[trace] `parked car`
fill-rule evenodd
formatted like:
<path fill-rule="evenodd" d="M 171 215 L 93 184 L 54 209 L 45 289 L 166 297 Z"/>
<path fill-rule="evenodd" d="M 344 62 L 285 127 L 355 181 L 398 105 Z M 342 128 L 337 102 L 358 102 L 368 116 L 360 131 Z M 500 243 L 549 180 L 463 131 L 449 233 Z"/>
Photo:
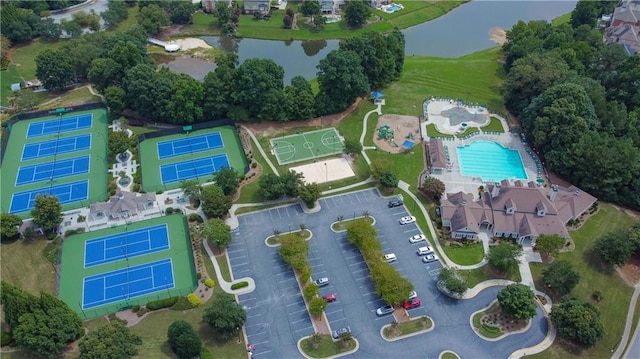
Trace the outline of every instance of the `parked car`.
<path fill-rule="evenodd" d="M 394 307 L 390 305 L 387 305 L 380 307 L 376 310 L 376 314 L 379 316 L 382 316 L 390 314 L 394 312 Z"/>
<path fill-rule="evenodd" d="M 409 238 L 410 243 L 414 244 L 417 243 L 422 242 L 426 240 L 426 236 L 425 238 L 424 234 L 418 234 Z"/>
<path fill-rule="evenodd" d="M 389 263 L 392 262 L 396 261 L 397 259 L 396 255 L 394 253 L 384 254 L 384 260 Z"/>
<path fill-rule="evenodd" d="M 323 297 L 327 303 L 335 302 L 337 300 L 337 296 L 334 294 L 328 294 Z"/>
<path fill-rule="evenodd" d="M 411 309 L 419 307 L 421 305 L 421 301 L 420 299 L 416 297 L 408 300 L 403 303 L 403 307 L 406 309 Z"/>
<path fill-rule="evenodd" d="M 323 277 L 316 280 L 315 279 L 315 284 L 319 287 L 327 286 L 329 283 L 329 279 L 327 277 Z"/>
<path fill-rule="evenodd" d="M 426 263 L 434 262 L 439 260 L 437 256 L 434 254 L 427 254 L 429 255 L 425 255 L 422 259 L 423 262 Z"/>
<path fill-rule="evenodd" d="M 417 220 L 416 219 L 414 216 L 405 216 L 400 219 L 400 224 L 403 225 L 413 223 Z"/>
<path fill-rule="evenodd" d="M 389 201 L 387 205 L 388 205 L 389 209 L 390 208 L 401 206 L 403 205 L 403 201 L 399 199 L 393 199 Z"/>
<path fill-rule="evenodd" d="M 332 332 L 332 335 L 334 339 L 337 339 L 343 336 L 348 333 L 351 333 L 351 330 L 349 326 L 339 329 L 336 330 Z"/>
<path fill-rule="evenodd" d="M 417 298 L 417 292 L 415 291 L 411 291 L 409 294 L 408 300 L 409 299 Z"/>
<path fill-rule="evenodd" d="M 433 253 L 433 248 L 430 246 L 423 246 L 425 247 L 420 247 L 416 252 L 418 256 L 422 256 Z"/>

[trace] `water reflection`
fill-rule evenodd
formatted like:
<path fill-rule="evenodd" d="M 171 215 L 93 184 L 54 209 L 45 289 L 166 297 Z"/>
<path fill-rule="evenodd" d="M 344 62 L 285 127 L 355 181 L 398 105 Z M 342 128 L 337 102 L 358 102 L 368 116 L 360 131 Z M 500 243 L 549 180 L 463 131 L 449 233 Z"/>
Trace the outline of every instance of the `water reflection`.
<path fill-rule="evenodd" d="M 323 49 L 327 46 L 327 41 L 323 39 L 321 40 L 309 40 L 303 41 L 302 40 L 301 45 L 304 51 L 305 55 L 312 57 L 316 55 Z"/>

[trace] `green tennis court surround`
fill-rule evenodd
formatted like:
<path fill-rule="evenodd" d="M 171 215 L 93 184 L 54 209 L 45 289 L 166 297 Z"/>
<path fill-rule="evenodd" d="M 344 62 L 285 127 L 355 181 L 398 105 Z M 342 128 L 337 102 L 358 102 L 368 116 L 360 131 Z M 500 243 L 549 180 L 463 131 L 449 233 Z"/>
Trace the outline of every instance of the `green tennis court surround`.
<path fill-rule="evenodd" d="M 148 192 L 162 191 L 179 188 L 182 181 L 193 179 L 203 183 L 212 181 L 214 171 L 219 170 L 221 166 L 230 166 L 239 174 L 244 174 L 248 168 L 248 163 L 235 127 L 231 125 L 217 125 L 214 121 L 213 126 L 204 128 L 194 125 L 191 132 L 184 132 L 180 129 L 172 134 L 162 135 L 155 137 L 144 137 L 139 143 L 139 151 L 141 160 L 142 182 L 143 189 Z"/>
<path fill-rule="evenodd" d="M 60 298 L 85 319 L 88 319 L 115 312 L 134 305 L 144 305 L 149 301 L 184 295 L 193 292 L 197 285 L 196 271 L 185 216 L 171 215 L 157 218 L 71 236 L 63 242 L 60 278 L 58 292 Z M 146 231 L 164 230 L 166 225 L 168 237 L 168 247 L 164 242 L 154 244 L 155 239 L 147 235 L 146 239 L 136 235 Z M 108 239 L 118 242 L 118 238 L 125 237 L 129 231 L 131 243 L 124 243 L 124 256 L 117 249 L 118 243 L 113 243 L 100 249 L 96 247 L 96 241 Z M 94 265 L 85 267 L 85 257 L 88 253 L 93 256 L 102 251 L 111 260 L 93 260 Z M 136 245 L 148 240 L 155 249 L 147 251 L 134 251 Z M 131 256 L 126 255 L 131 251 Z"/>

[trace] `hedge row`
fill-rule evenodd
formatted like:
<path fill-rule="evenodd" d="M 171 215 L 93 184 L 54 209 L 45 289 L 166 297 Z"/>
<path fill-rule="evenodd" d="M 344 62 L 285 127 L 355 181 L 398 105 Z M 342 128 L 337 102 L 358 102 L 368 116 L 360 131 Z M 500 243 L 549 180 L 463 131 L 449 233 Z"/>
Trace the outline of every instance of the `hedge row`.
<path fill-rule="evenodd" d="M 162 299 L 148 302 L 145 307 L 150 310 L 157 310 L 165 308 L 168 308 L 172 306 L 178 301 L 179 297 L 169 297 L 171 298 Z"/>

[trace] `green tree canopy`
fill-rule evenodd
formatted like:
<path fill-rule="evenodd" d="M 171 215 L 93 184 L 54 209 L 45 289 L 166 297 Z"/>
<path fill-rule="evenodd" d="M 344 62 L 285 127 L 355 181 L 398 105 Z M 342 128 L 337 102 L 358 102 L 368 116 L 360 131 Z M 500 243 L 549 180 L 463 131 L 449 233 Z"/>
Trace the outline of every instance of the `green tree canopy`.
<path fill-rule="evenodd" d="M 208 218 L 221 218 L 227 214 L 232 205 L 231 198 L 225 195 L 220 187 L 216 185 L 210 185 L 202 188 L 202 209 L 205 214 Z"/>
<path fill-rule="evenodd" d="M 244 61 L 237 69 L 235 73 L 235 83 L 233 97 L 236 104 L 248 110 L 250 116 L 268 120 L 282 120 L 286 118 L 284 110 L 284 95 L 283 90 L 284 68 L 283 68 L 270 59 L 251 58 Z"/>
<path fill-rule="evenodd" d="M 636 244 L 629 237 L 627 232 L 619 231 L 614 232 L 610 232 L 596 240 L 594 247 L 594 251 L 600 255 L 604 260 L 613 265 L 622 266 L 627 262 L 635 250 L 636 248 Z"/>
<path fill-rule="evenodd" d="M 310 300 L 309 305 L 309 313 L 316 316 L 321 315 L 325 310 L 327 306 L 327 303 L 323 298 L 319 297 L 315 297 Z"/>
<path fill-rule="evenodd" d="M 362 0 L 352 0 L 347 2 L 344 11 L 344 17 L 346 22 L 349 27 L 355 28 L 360 27 L 365 24 L 370 14 L 370 8 L 366 1 Z"/>
<path fill-rule="evenodd" d="M 284 98 L 286 110 L 286 118 L 289 120 L 302 120 L 311 118 L 315 116 L 315 110 L 314 106 L 315 100 L 311 86 L 308 80 L 301 76 L 296 76 L 292 78 L 290 86 L 286 86 L 284 90 Z"/>
<path fill-rule="evenodd" d="M 172 322 L 168 329 L 167 334 L 169 344 L 173 352 L 181 359 L 188 359 L 199 358 L 202 351 L 202 341 L 191 325 L 191 324 L 183 320 Z"/>
<path fill-rule="evenodd" d="M 580 276 L 572 267 L 570 263 L 564 260 L 552 262 L 547 268 L 543 270 L 542 277 L 545 284 L 555 291 L 561 296 L 563 296 L 570 293 L 573 288 L 577 285 L 580 280 Z"/>
<path fill-rule="evenodd" d="M 535 249 L 541 253 L 549 255 L 557 255 L 558 251 L 563 247 L 565 243 L 565 239 L 556 234 L 549 235 L 543 234 L 536 239 L 535 245 Z"/>
<path fill-rule="evenodd" d="M 171 96 L 168 101 L 166 109 L 168 118 L 174 123 L 181 124 L 190 124 L 200 122 L 203 116 L 203 86 L 201 82 L 187 75 L 182 74 L 173 84 L 173 91 Z"/>
<path fill-rule="evenodd" d="M 108 8 L 105 12 L 101 13 L 101 16 L 105 22 L 107 27 L 112 27 L 118 24 L 123 21 L 128 17 L 128 13 L 127 4 L 122 1 L 109 1 Z"/>
<path fill-rule="evenodd" d="M 220 292 L 214 297 L 211 306 L 204 310 L 203 321 L 217 331 L 221 338 L 228 339 L 237 334 L 246 320 L 246 311 L 235 301 L 233 296 L 224 292 Z"/>
<path fill-rule="evenodd" d="M 441 199 L 444 194 L 445 190 L 445 186 L 443 182 L 439 179 L 431 176 L 427 176 L 419 189 L 425 194 L 430 197 L 437 201 Z"/>
<path fill-rule="evenodd" d="M 380 177 L 380 183 L 383 187 L 390 188 L 396 188 L 398 185 L 399 181 L 397 177 L 394 173 L 388 172 L 384 172 Z"/>
<path fill-rule="evenodd" d="M 115 156 L 128 150 L 132 147 L 133 141 L 130 137 L 129 139 L 127 132 L 123 131 L 110 131 L 108 135 L 109 139 L 109 143 L 108 150 L 110 158 L 115 158 Z"/>
<path fill-rule="evenodd" d="M 363 148 L 361 143 L 356 139 L 355 139 L 348 138 L 344 140 L 344 152 L 348 154 L 359 154 L 362 150 Z"/>
<path fill-rule="evenodd" d="M 259 193 L 262 198 L 269 200 L 273 200 L 281 198 L 285 193 L 284 184 L 280 177 L 272 173 L 268 173 L 260 177 L 259 182 Z"/>
<path fill-rule="evenodd" d="M 299 9 L 302 14 L 307 17 L 313 17 L 321 14 L 320 1 L 311 0 L 309 1 L 303 1 L 303 2 Z"/>
<path fill-rule="evenodd" d="M 80 353 L 80 359 L 127 359 L 132 358 L 138 354 L 137 346 L 142 344 L 142 339 L 138 335 L 133 333 L 122 323 L 118 321 L 113 321 L 108 324 L 103 325 L 94 330 L 90 331 L 81 341 L 79 345 Z"/>
<path fill-rule="evenodd" d="M 93 60 L 93 61 L 87 75 L 89 80 L 94 84 L 99 91 L 103 91 L 108 87 L 112 85 L 116 85 L 122 82 L 124 68 L 114 60 L 110 58 L 101 58 Z"/>
<path fill-rule="evenodd" d="M 438 278 L 439 284 L 443 285 L 451 294 L 458 295 L 462 295 L 467 291 L 468 287 L 468 283 L 463 279 L 459 272 L 456 268 L 448 267 L 443 267 L 438 274 Z"/>
<path fill-rule="evenodd" d="M 375 292 L 384 302 L 391 304 L 399 304 L 408 299 L 409 294 L 414 288 L 411 282 L 404 278 L 391 264 L 384 262 L 379 262 L 372 266 L 371 274 L 371 278 L 375 283 Z"/>
<path fill-rule="evenodd" d="M 151 35 L 156 35 L 161 31 L 162 27 L 169 26 L 171 23 L 169 16 L 166 11 L 155 4 L 151 4 L 143 7 L 139 12 L 137 18 L 138 23 Z"/>
<path fill-rule="evenodd" d="M 190 197 L 196 199 L 200 199 L 201 197 L 201 185 L 199 181 L 194 179 L 188 179 L 190 180 L 185 180 L 181 182 L 180 187 L 183 190 L 184 196 Z"/>
<path fill-rule="evenodd" d="M 381 157 L 373 160 L 371 164 L 371 172 L 374 179 L 379 180 L 383 173 L 392 172 L 394 169 L 394 162 L 389 158 L 385 157 Z"/>
<path fill-rule="evenodd" d="M 105 94 L 105 102 L 111 111 L 115 113 L 119 113 L 123 111 L 127 108 L 127 95 L 125 91 L 121 87 L 112 85 L 106 88 L 104 92 Z"/>
<path fill-rule="evenodd" d="M 333 50 L 323 59 L 319 61 L 317 77 L 319 86 L 319 93 L 316 99 L 316 107 L 318 114 L 333 113 L 344 110 L 354 102 L 356 98 L 367 93 L 370 89 L 368 80 L 361 65 L 359 56 L 353 52 L 341 50 Z M 348 5 L 357 1 L 348 1 Z"/>
<path fill-rule="evenodd" d="M 70 55 L 66 52 L 59 50 L 55 50 L 47 49 L 38 54 L 35 58 L 36 68 L 36 76 L 41 81 L 45 88 L 52 90 L 63 90 L 74 82 L 74 73 L 72 65 L 71 67 Z"/>
<path fill-rule="evenodd" d="M 502 242 L 496 246 L 491 247 L 487 256 L 489 264 L 502 273 L 507 273 L 511 270 L 516 269 L 519 263 L 518 258 L 522 250 L 520 246 L 507 242 Z"/>
<path fill-rule="evenodd" d="M 307 266 L 307 259 L 309 252 L 309 243 L 304 238 L 297 236 L 286 236 L 281 239 L 281 245 L 278 252 L 282 259 L 293 268 L 299 270 Z"/>
<path fill-rule="evenodd" d="M 235 170 L 230 167 L 224 166 L 213 174 L 213 180 L 223 191 L 224 195 L 231 195 L 235 193 L 239 186 L 240 182 L 240 178 Z"/>
<path fill-rule="evenodd" d="M 19 323 L 19 318 L 24 314 L 32 312 L 38 305 L 38 298 L 31 294 L 22 290 L 19 288 L 1 280 L 0 285 L 1 285 L 0 300 L 3 305 L 4 321 L 8 324 L 12 331 L 18 327 Z"/>
<path fill-rule="evenodd" d="M 322 193 L 318 184 L 314 183 L 308 184 L 303 184 L 298 187 L 298 194 L 300 198 L 309 208 L 315 208 L 315 203 L 320 197 Z"/>
<path fill-rule="evenodd" d="M 20 217 L 14 214 L 2 213 L 0 219 L 0 239 L 11 239 L 19 235 L 19 228 L 23 221 Z"/>
<path fill-rule="evenodd" d="M 564 301 L 558 305 L 553 307 L 550 317 L 560 336 L 570 340 L 576 341 L 587 346 L 591 346 L 604 337 L 604 327 L 600 319 L 600 314 L 597 308 L 593 305 L 582 301 L 578 299 L 571 299 Z"/>
<path fill-rule="evenodd" d="M 212 218 L 205 223 L 203 227 L 203 233 L 204 237 L 208 239 L 211 243 L 220 248 L 225 248 L 231 243 L 232 239 L 230 228 L 222 219 L 216 218 Z"/>
<path fill-rule="evenodd" d="M 63 220 L 62 211 L 62 207 L 60 204 L 58 197 L 45 194 L 36 196 L 34 208 L 30 211 L 33 218 L 33 222 L 37 225 L 43 228 L 45 232 L 53 232 Z"/>
<path fill-rule="evenodd" d="M 508 286 L 499 292 L 497 296 L 498 301 L 503 311 L 515 319 L 520 320 L 532 318 L 536 313 L 535 293 L 527 286 L 523 284 L 517 283 Z"/>

